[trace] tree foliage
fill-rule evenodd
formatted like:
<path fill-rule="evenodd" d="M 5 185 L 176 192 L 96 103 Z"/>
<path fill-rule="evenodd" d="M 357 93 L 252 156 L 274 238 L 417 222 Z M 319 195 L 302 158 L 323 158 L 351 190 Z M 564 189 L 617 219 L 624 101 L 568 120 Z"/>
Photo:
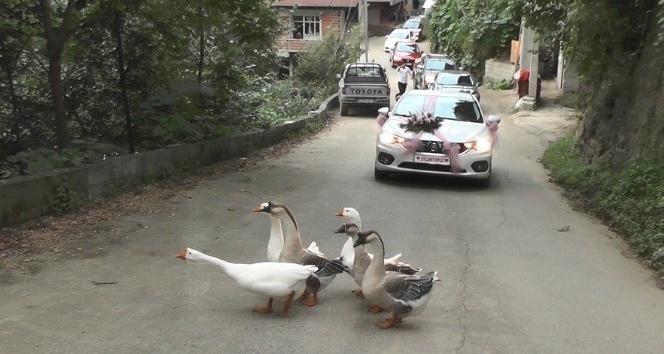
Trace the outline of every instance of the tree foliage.
<path fill-rule="evenodd" d="M 483 76 L 485 60 L 499 56 L 508 49 L 512 39 L 517 39 L 521 17 L 521 2 L 516 0 L 449 0 L 436 2 L 429 16 L 427 29 L 433 51 L 449 55 L 461 66 L 478 76 Z"/>
<path fill-rule="evenodd" d="M 0 171 L 2 176 L 9 162 L 23 172 L 32 173 L 55 167 L 77 166 L 81 161 L 88 162 L 121 153 L 118 146 L 131 153 L 177 143 L 197 141 L 226 135 L 236 131 L 268 126 L 314 109 L 322 97 L 336 90 L 336 75 L 347 61 L 354 61 L 359 55 L 358 35 L 341 37 L 338 33 L 327 36 L 299 58 L 300 63 L 294 80 L 283 80 L 276 75 L 279 60 L 272 47 L 283 29 L 276 11 L 264 0 L 202 0 L 193 2 L 166 0 L 50 1 L 6 0 L 0 3 Z"/>
<path fill-rule="evenodd" d="M 357 61 L 361 54 L 361 50 L 360 45 L 363 32 L 361 26 L 356 26 L 349 31 L 350 36 L 341 36 L 340 34 L 333 32 L 325 36 L 323 40 L 317 43 L 312 44 L 307 51 L 299 54 L 298 63 L 295 73 L 295 77 L 306 87 L 313 86 L 318 87 L 322 87 L 326 93 L 332 93 L 338 89 L 338 80 L 335 76 L 342 72 L 347 63 Z"/>
<path fill-rule="evenodd" d="M 258 0 L 243 0 L 182 2 L 169 0 L 49 1 L 5 0 L 0 5 L 0 158 L 38 147 L 64 149 L 73 141 L 89 138 L 124 146 L 131 145 L 130 132 L 134 131 L 137 148 L 141 150 L 179 141 L 188 141 L 226 134 L 242 121 L 242 117 L 232 113 L 239 99 L 247 96 L 242 92 L 261 80 L 273 69 L 276 57 L 272 49 L 273 41 L 281 29 L 275 12 L 266 1 Z"/>
<path fill-rule="evenodd" d="M 613 69 L 621 69 L 623 73 L 631 70 L 644 48 L 646 31 L 654 23 L 657 0 L 600 0 L 594 1 L 570 0 L 524 0 L 523 7 L 526 24 L 534 29 L 542 36 L 562 41 L 564 51 L 567 57 L 579 65 L 579 70 L 589 85 L 597 85 L 606 74 L 610 75 Z"/>

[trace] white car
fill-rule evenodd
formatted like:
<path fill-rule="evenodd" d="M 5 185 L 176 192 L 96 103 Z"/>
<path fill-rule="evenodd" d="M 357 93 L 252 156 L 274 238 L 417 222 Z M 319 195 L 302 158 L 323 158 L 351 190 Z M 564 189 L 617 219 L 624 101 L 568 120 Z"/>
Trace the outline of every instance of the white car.
<path fill-rule="evenodd" d="M 406 29 L 412 30 L 415 35 L 414 40 L 417 42 L 421 41 L 425 39 L 425 35 L 423 31 L 423 19 L 420 15 L 416 17 L 412 17 L 403 24 L 401 28 Z"/>
<path fill-rule="evenodd" d="M 485 117 L 477 100 L 469 93 L 453 91 L 412 90 L 407 92 L 401 97 L 392 111 L 387 107 L 379 109 L 379 114 L 387 116 L 377 137 L 376 145 L 375 176 L 377 180 L 387 179 L 392 172 L 444 175 L 475 179 L 484 185 L 489 185 L 492 168 L 492 159 L 497 127 L 501 119 L 497 116 Z M 413 129 L 412 123 L 422 116 L 426 117 L 424 122 L 432 122 L 426 129 Z"/>
<path fill-rule="evenodd" d="M 394 46 L 396 42 L 403 41 L 415 43 L 415 35 L 413 31 L 408 29 L 394 29 L 390 34 L 386 36 L 386 39 L 384 45 L 384 51 L 389 53 Z"/>

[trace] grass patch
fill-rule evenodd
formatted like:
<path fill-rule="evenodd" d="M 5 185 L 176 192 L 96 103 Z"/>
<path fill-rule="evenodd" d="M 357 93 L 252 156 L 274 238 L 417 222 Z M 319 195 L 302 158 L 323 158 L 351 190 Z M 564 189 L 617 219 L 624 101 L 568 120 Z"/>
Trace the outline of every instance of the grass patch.
<path fill-rule="evenodd" d="M 648 162 L 640 162 L 617 171 L 605 166 L 589 166 L 583 164 L 579 152 L 576 148 L 576 137 L 572 134 L 552 144 L 545 152 L 542 159 L 544 166 L 550 170 L 553 181 L 565 187 L 572 199 L 581 203 L 591 213 L 598 216 L 615 232 L 628 241 L 633 252 L 648 262 L 660 275 L 664 276 L 664 165 Z"/>

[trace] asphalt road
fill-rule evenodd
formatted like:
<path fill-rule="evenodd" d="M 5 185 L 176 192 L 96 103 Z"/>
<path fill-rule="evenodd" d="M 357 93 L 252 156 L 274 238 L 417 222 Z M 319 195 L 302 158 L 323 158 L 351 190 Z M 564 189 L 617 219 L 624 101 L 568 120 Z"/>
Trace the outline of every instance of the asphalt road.
<path fill-rule="evenodd" d="M 228 173 L 209 183 L 181 193 L 168 200 L 168 211 L 154 215 L 131 215 L 115 221 L 117 233 L 97 236 L 118 240 L 116 245 L 104 246 L 99 255 L 58 262 L 33 275 L 17 275 L 0 286 L 0 353 L 463 353 L 658 353 L 664 346 L 664 292 L 656 286 L 653 274 L 629 256 L 620 240 L 597 221 L 571 208 L 537 161 L 544 147 L 540 138 L 525 132 L 507 118 L 500 124 L 500 145 L 494 160 L 494 178 L 487 190 L 459 180 L 405 176 L 378 184 L 373 177 L 375 112 L 366 112 L 362 115 L 338 118 L 332 126 L 284 157 L 277 157 L 258 168 Z M 387 255 L 403 252 L 403 260 L 426 270 L 438 270 L 440 278 L 425 313 L 405 320 L 390 330 L 381 330 L 373 325 L 385 316 L 368 313 L 365 302 L 351 293 L 354 283 L 349 276 L 339 277 L 321 293 L 319 305 L 310 309 L 296 302 L 288 318 L 252 313 L 252 307 L 265 304 L 263 297 L 242 291 L 217 268 L 186 264 L 174 256 L 185 245 L 232 262 L 247 263 L 264 261 L 269 230 L 268 216 L 250 212 L 253 207 L 270 199 L 291 207 L 299 222 L 304 244 L 315 240 L 326 255 L 337 256 L 345 239 L 332 232 L 342 221 L 333 215 L 342 206 L 353 206 L 361 212 L 364 229 L 376 229 L 385 238 Z M 483 92 L 484 113 L 505 115 L 504 107 L 491 91 Z M 387 64 L 387 55 L 379 50 L 382 38 L 371 39 L 373 59 Z M 116 283 L 94 286 L 91 281 Z"/>

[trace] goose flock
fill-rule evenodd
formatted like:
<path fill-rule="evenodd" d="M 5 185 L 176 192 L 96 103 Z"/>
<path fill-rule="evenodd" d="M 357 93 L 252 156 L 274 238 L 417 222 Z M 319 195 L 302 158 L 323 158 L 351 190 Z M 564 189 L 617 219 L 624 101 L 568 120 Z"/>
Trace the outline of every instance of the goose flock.
<path fill-rule="evenodd" d="M 293 213 L 286 205 L 271 201 L 255 206 L 253 212 L 269 214 L 271 225 L 267 248 L 267 261 L 249 264 L 231 263 L 190 248 L 184 248 L 176 257 L 195 264 L 209 264 L 219 267 L 242 289 L 267 297 L 267 306 L 253 308 L 254 312 L 264 314 L 272 312 L 274 300 L 284 301 L 279 315 L 286 318 L 295 297 L 302 300 L 304 305 L 311 307 L 317 305 L 319 292 L 324 289 L 341 273 L 347 273 L 354 279 L 358 287 L 352 291 L 357 295 L 365 298 L 371 313 L 388 312 L 392 316 L 376 324 L 381 329 L 391 328 L 405 317 L 418 315 L 424 310 L 430 298 L 434 283 L 439 280 L 435 271 L 423 273 L 421 269 L 400 261 L 401 253 L 386 259 L 384 241 L 376 230 L 362 230 L 359 212 L 355 208 L 346 207 L 339 210 L 335 215 L 343 218 L 343 224 L 335 233 L 348 235 L 338 258 L 330 258 L 321 253 L 316 243 L 312 242 L 307 248 L 303 248 L 299 227 Z"/>

